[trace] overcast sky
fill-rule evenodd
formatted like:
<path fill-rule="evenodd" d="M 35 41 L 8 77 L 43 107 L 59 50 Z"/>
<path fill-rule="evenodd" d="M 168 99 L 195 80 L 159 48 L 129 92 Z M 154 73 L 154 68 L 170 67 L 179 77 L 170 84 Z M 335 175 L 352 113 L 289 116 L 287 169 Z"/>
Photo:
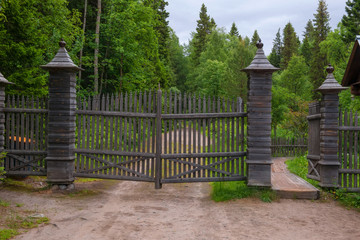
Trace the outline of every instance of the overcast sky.
<path fill-rule="evenodd" d="M 218 27 L 224 27 L 228 32 L 233 22 L 235 22 L 241 35 L 251 38 L 256 28 L 264 44 L 264 49 L 267 56 L 270 53 L 275 36 L 279 28 L 283 29 L 286 24 L 290 21 L 294 27 L 297 34 L 301 39 L 306 24 L 309 19 L 314 19 L 314 15 L 318 6 L 318 0 L 168 0 L 169 5 L 166 10 L 170 13 L 169 24 L 174 30 L 179 38 L 181 43 L 187 43 L 190 38 L 190 33 L 196 30 L 197 21 L 199 18 L 199 14 L 202 3 L 206 5 L 209 15 L 213 17 Z M 336 28 L 342 17 L 345 13 L 345 4 L 346 0 L 326 0 L 330 17 L 330 25 L 332 29 Z"/>

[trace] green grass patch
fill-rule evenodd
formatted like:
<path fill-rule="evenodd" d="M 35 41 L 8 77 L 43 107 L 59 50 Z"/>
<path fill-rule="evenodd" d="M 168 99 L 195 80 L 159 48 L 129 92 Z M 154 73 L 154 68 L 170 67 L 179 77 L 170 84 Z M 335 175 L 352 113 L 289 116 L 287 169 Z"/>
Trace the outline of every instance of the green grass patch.
<path fill-rule="evenodd" d="M 10 239 L 15 236 L 29 229 L 38 227 L 41 224 L 46 224 L 50 221 L 46 216 L 42 215 L 36 214 L 36 212 L 25 209 L 18 207 L 23 204 L 7 202 L 0 199 L 0 240 L 5 240 Z"/>
<path fill-rule="evenodd" d="M 234 199 L 251 198 L 257 198 L 265 202 L 271 202 L 277 199 L 277 196 L 275 192 L 268 188 L 262 188 L 248 187 L 245 182 L 216 182 L 211 184 L 212 186 L 212 191 L 211 196 L 212 200 L 217 202 L 230 200 Z"/>
<path fill-rule="evenodd" d="M 102 181 L 102 179 L 92 178 L 76 178 L 75 183 L 82 183 L 93 182 Z"/>
<path fill-rule="evenodd" d="M 312 179 L 307 178 L 308 168 L 308 161 L 306 157 L 307 156 L 301 156 L 290 160 L 288 160 L 285 162 L 287 165 L 288 170 L 292 173 L 297 175 L 305 180 L 311 184 L 316 187 L 319 187 L 318 181 L 316 181 Z"/>
<path fill-rule="evenodd" d="M 333 199 L 339 202 L 344 206 L 348 208 L 353 208 L 359 210 L 360 210 L 360 193 L 350 193 L 345 189 L 322 189 L 327 192 L 331 195 Z M 286 161 L 289 171 L 299 176 L 313 185 L 318 188 L 320 188 L 319 184 L 317 181 L 310 179 L 306 177 L 308 170 L 308 161 L 305 155 L 300 157 L 297 157 L 291 160 Z"/>
<path fill-rule="evenodd" d="M 7 240 L 19 234 L 20 233 L 16 230 L 12 229 L 1 229 L 0 227 L 0 240 Z"/>

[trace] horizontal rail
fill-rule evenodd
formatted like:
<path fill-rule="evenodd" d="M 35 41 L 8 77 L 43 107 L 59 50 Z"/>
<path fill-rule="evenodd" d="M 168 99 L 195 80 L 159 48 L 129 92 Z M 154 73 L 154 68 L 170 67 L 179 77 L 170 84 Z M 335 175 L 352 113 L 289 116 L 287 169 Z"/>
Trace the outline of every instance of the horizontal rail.
<path fill-rule="evenodd" d="M 320 160 L 320 155 L 307 155 L 307 159 L 314 160 Z"/>
<path fill-rule="evenodd" d="M 170 179 L 164 178 L 160 181 L 163 183 L 181 183 L 190 182 L 188 183 L 195 182 L 216 182 L 235 181 L 243 181 L 247 179 L 247 177 L 243 176 L 238 176 L 234 177 L 221 177 L 197 178 L 178 178 Z"/>
<path fill-rule="evenodd" d="M 340 131 L 360 131 L 360 126 L 339 126 L 338 129 Z"/>
<path fill-rule="evenodd" d="M 46 176 L 47 174 L 47 172 L 45 171 L 6 171 L 5 177 L 6 176 L 27 176 L 31 175 L 34 176 Z"/>
<path fill-rule="evenodd" d="M 291 147 L 302 148 L 306 148 L 309 146 L 305 145 L 278 145 L 274 144 L 276 145 L 271 145 L 271 148 L 280 147 Z"/>
<path fill-rule="evenodd" d="M 133 181 L 150 182 L 154 182 L 154 178 L 150 177 L 138 177 L 126 176 L 118 175 L 112 174 L 114 175 L 98 174 L 80 173 L 74 172 L 74 176 L 77 177 L 91 178 L 110 179 L 124 180 Z"/>
<path fill-rule="evenodd" d="M 150 118 L 155 118 L 157 114 L 153 113 L 140 113 L 128 112 L 110 111 L 103 111 L 85 110 L 76 110 L 76 114 L 90 115 L 99 116 L 103 116 L 122 117 L 131 117 Z"/>
<path fill-rule="evenodd" d="M 217 157 L 239 157 L 246 156 L 246 152 L 216 152 L 212 153 L 188 153 L 170 154 L 161 154 L 161 158 L 165 159 L 178 158 L 198 158 Z"/>
<path fill-rule="evenodd" d="M 241 117 L 246 117 L 247 115 L 247 113 L 239 112 L 235 112 L 231 113 L 202 113 L 182 114 L 162 114 L 161 117 L 163 119 L 199 119 L 218 118 L 222 118 Z"/>
<path fill-rule="evenodd" d="M 6 113 L 48 113 L 48 109 L 40 109 L 24 108 L 4 108 L 3 112 L 4 111 Z"/>
<path fill-rule="evenodd" d="M 10 154 L 19 155 L 47 155 L 47 151 L 43 151 L 29 150 L 18 150 L 8 149 L 4 149 L 3 151 Z"/>
<path fill-rule="evenodd" d="M 352 174 L 360 174 L 360 169 L 339 169 L 339 173 L 344 173 L 347 174 L 345 173 Z"/>
<path fill-rule="evenodd" d="M 314 120 L 321 119 L 321 114 L 316 114 L 308 116 L 307 115 L 307 120 Z"/>
<path fill-rule="evenodd" d="M 80 148 L 74 150 L 74 152 L 78 154 L 92 154 L 107 155 L 126 156 L 133 156 L 140 157 L 153 158 L 155 157 L 155 153 L 151 153 L 135 152 L 127 152 L 119 151 L 105 150 L 101 150 L 83 149 L 78 149 Z"/>

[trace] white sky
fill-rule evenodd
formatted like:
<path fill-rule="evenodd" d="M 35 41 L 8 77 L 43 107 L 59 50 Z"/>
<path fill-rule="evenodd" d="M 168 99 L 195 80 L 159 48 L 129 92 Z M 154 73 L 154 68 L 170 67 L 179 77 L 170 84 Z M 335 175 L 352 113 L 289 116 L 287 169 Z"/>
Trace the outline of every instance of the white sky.
<path fill-rule="evenodd" d="M 196 30 L 197 21 L 199 18 L 199 14 L 202 3 L 206 5 L 209 15 L 213 17 L 218 27 L 225 27 L 228 32 L 233 22 L 235 22 L 241 35 L 251 38 L 255 29 L 257 30 L 264 44 L 264 49 L 267 56 L 270 52 L 273 44 L 273 40 L 279 28 L 281 28 L 281 32 L 286 24 L 290 21 L 294 27 L 297 34 L 301 39 L 306 24 L 309 19 L 314 19 L 313 15 L 316 11 L 318 6 L 318 0 L 168 0 L 169 5 L 166 10 L 170 13 L 169 24 L 174 30 L 179 38 L 181 43 L 187 43 L 190 38 L 190 33 Z M 326 0 L 330 17 L 330 25 L 332 29 L 336 28 L 342 17 L 345 13 L 345 6 L 346 0 Z"/>

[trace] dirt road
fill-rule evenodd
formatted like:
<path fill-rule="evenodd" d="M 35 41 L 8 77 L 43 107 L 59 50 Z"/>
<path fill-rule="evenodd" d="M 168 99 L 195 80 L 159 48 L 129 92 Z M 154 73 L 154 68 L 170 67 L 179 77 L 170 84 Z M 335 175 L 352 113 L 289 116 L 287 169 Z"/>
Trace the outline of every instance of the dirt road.
<path fill-rule="evenodd" d="M 34 194 L 11 192 L 4 190 L 0 190 L 0 198 L 23 203 L 28 207 L 36 209 L 50 218 L 50 224 L 32 230 L 14 239 L 59 240 L 74 239 L 187 239 L 205 240 L 218 239 L 318 239 L 360 239 L 360 213 L 352 210 L 347 210 L 332 201 L 282 200 L 271 203 L 264 203 L 256 199 L 247 199 L 218 203 L 213 202 L 210 198 L 210 187 L 208 183 L 177 184 L 166 185 L 160 190 L 155 190 L 153 184 L 134 182 L 119 182 L 99 195 L 85 198 L 69 198 L 57 197 L 50 194 Z"/>

